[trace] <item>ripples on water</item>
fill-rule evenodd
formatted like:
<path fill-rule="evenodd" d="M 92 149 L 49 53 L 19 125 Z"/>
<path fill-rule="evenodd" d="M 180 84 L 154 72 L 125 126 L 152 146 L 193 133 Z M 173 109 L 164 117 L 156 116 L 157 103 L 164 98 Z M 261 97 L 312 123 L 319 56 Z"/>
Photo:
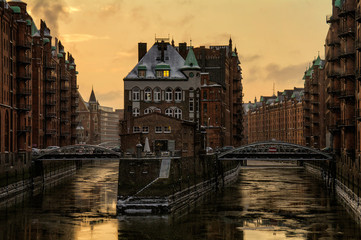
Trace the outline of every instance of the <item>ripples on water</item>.
<path fill-rule="evenodd" d="M 361 239 L 360 228 L 351 218 L 341 206 L 323 190 L 320 184 L 302 170 L 290 169 L 251 169 L 242 171 L 237 182 L 231 186 L 226 188 L 224 192 L 209 197 L 202 203 L 182 214 L 167 216 L 116 216 L 117 162 L 90 166 L 81 170 L 79 174 L 68 181 L 54 188 L 36 196 L 26 198 L 21 203 L 0 209 L 0 239 L 104 239 L 108 240 L 115 239 L 202 239 L 217 240 L 221 239 L 268 240 L 293 239 L 291 240 Z"/>

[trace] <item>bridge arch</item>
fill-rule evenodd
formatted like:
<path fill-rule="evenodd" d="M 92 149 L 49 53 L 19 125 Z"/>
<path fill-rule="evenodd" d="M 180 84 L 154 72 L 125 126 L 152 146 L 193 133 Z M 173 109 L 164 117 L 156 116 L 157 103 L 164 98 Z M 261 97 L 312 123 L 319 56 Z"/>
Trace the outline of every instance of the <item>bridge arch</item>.
<path fill-rule="evenodd" d="M 265 142 L 259 142 L 253 143 L 239 147 L 229 151 L 219 154 L 218 159 L 223 160 L 268 160 L 272 161 L 276 160 L 285 161 L 293 161 L 297 160 L 310 161 L 323 161 L 332 160 L 332 155 L 315 149 L 300 145 L 296 144 L 279 141 L 269 141 Z"/>

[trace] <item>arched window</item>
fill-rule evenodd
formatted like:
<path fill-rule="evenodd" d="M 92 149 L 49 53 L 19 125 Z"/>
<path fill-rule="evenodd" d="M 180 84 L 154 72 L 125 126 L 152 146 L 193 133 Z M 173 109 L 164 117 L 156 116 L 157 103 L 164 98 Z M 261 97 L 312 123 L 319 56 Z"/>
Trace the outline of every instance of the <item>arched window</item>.
<path fill-rule="evenodd" d="M 144 92 L 144 101 L 147 101 L 148 102 L 152 100 L 152 91 L 149 87 L 145 89 Z"/>
<path fill-rule="evenodd" d="M 176 88 L 175 91 L 175 101 L 182 101 L 182 90 L 180 88 Z"/>
<path fill-rule="evenodd" d="M 165 92 L 165 100 L 168 101 L 172 101 L 173 99 L 173 92 L 171 88 L 167 88 Z"/>
<path fill-rule="evenodd" d="M 132 91 L 132 100 L 135 101 L 140 101 L 140 89 L 138 88 L 133 88 Z"/>
<path fill-rule="evenodd" d="M 151 108 L 147 108 L 144 110 L 144 114 L 149 114 L 153 112 Z"/>
<path fill-rule="evenodd" d="M 160 87 L 159 89 L 158 87 L 154 89 L 154 94 L 153 92 L 154 97 L 154 101 L 157 102 L 161 101 L 161 92 Z"/>
<path fill-rule="evenodd" d="M 169 108 L 165 110 L 165 115 L 173 117 L 173 110 Z"/>
<path fill-rule="evenodd" d="M 140 112 L 138 108 L 133 108 L 133 115 L 134 117 L 138 117 L 140 114 Z"/>
<path fill-rule="evenodd" d="M 182 119 L 182 110 L 178 108 L 177 107 L 174 111 L 174 117 L 180 119 Z"/>

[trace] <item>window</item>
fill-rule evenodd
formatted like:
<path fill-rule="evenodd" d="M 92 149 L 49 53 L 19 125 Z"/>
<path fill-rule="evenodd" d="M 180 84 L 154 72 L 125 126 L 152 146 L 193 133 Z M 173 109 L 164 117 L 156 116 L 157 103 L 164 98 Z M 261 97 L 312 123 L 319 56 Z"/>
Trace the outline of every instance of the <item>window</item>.
<path fill-rule="evenodd" d="M 158 87 L 154 89 L 154 101 L 157 102 L 161 101 L 161 92 L 160 87 L 159 89 Z"/>
<path fill-rule="evenodd" d="M 136 126 L 134 126 L 133 129 L 133 133 L 139 133 L 140 132 L 140 128 Z"/>
<path fill-rule="evenodd" d="M 164 133 L 171 133 L 171 127 L 170 126 L 166 126 L 165 128 L 164 126 Z"/>
<path fill-rule="evenodd" d="M 182 110 L 178 108 L 177 107 L 174 111 L 174 117 L 180 119 L 182 118 Z"/>
<path fill-rule="evenodd" d="M 175 91 L 175 101 L 181 101 L 182 99 L 182 90 L 180 88 L 176 88 Z"/>
<path fill-rule="evenodd" d="M 139 101 L 140 99 L 140 89 L 138 88 L 134 88 L 132 91 L 132 97 L 133 101 Z"/>
<path fill-rule="evenodd" d="M 190 112 L 194 112 L 194 100 L 195 99 L 191 98 L 189 100 L 189 110 Z"/>
<path fill-rule="evenodd" d="M 152 109 L 150 108 L 148 108 L 144 110 L 144 114 L 148 114 L 152 113 Z"/>
<path fill-rule="evenodd" d="M 203 99 L 207 99 L 207 92 L 205 90 L 203 93 Z"/>
<path fill-rule="evenodd" d="M 147 126 L 143 126 L 142 133 L 149 133 L 149 127 Z"/>
<path fill-rule="evenodd" d="M 133 111 L 133 115 L 134 117 L 138 117 L 140 114 L 140 112 L 138 108 L 134 108 Z"/>
<path fill-rule="evenodd" d="M 155 129 L 155 133 L 162 133 L 162 127 L 158 126 L 156 126 Z"/>
<path fill-rule="evenodd" d="M 146 76 L 146 71 L 144 70 L 138 70 L 138 77 L 143 78 Z"/>
<path fill-rule="evenodd" d="M 170 116 L 173 117 L 173 110 L 169 108 L 165 110 L 165 114 L 166 116 Z"/>
<path fill-rule="evenodd" d="M 203 105 L 203 112 L 206 113 L 207 113 L 207 104 L 205 102 Z"/>
<path fill-rule="evenodd" d="M 163 77 L 167 77 L 168 78 L 170 74 L 170 71 L 169 70 L 165 70 L 164 72 L 163 70 Z"/>
<path fill-rule="evenodd" d="M 152 92 L 150 88 L 146 88 L 144 91 L 144 101 L 148 101 L 148 102 L 152 100 L 152 97 L 151 94 L 152 96 L 151 92 Z"/>
<path fill-rule="evenodd" d="M 165 92 L 165 100 L 168 101 L 172 101 L 173 97 L 173 93 L 171 88 L 167 88 Z"/>
<path fill-rule="evenodd" d="M 156 77 L 158 78 L 162 78 L 163 76 L 163 71 L 156 71 Z"/>

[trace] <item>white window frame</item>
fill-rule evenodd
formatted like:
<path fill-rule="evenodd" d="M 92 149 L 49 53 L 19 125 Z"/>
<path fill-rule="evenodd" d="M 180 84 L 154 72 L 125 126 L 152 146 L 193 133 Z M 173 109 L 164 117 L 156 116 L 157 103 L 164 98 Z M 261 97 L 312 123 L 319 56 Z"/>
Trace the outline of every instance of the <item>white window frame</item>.
<path fill-rule="evenodd" d="M 182 101 L 182 89 L 178 88 L 176 88 L 175 91 L 174 95 L 175 101 L 180 102 Z"/>
<path fill-rule="evenodd" d="M 165 115 L 168 116 L 173 117 L 174 112 L 171 108 L 167 108 L 165 111 Z"/>
<path fill-rule="evenodd" d="M 169 126 L 165 126 L 164 129 L 164 133 L 171 133 L 171 127 Z"/>
<path fill-rule="evenodd" d="M 132 100 L 135 101 L 140 101 L 140 90 L 139 88 L 135 88 L 133 89 L 132 90 Z"/>
<path fill-rule="evenodd" d="M 154 90 L 153 97 L 155 102 L 160 102 L 161 100 L 161 89 L 158 87 L 157 86 Z"/>
<path fill-rule="evenodd" d="M 190 98 L 189 101 L 189 112 L 194 112 L 194 98 Z"/>
<path fill-rule="evenodd" d="M 144 101 L 148 102 L 152 101 L 152 92 L 151 88 L 147 87 L 144 91 Z"/>
<path fill-rule="evenodd" d="M 165 93 L 165 101 L 169 102 L 173 100 L 173 92 L 172 88 L 166 88 Z"/>
<path fill-rule="evenodd" d="M 133 133 L 140 133 L 140 127 L 136 126 L 133 126 Z"/>
<path fill-rule="evenodd" d="M 142 133 L 149 133 L 149 127 L 147 126 L 143 126 L 142 129 Z"/>
<path fill-rule="evenodd" d="M 182 110 L 178 108 L 174 109 L 174 114 L 173 114 L 175 118 L 182 119 Z"/>
<path fill-rule="evenodd" d="M 132 113 L 134 117 L 138 117 L 140 114 L 139 108 L 133 108 Z"/>
<path fill-rule="evenodd" d="M 162 133 L 163 131 L 162 132 L 162 127 L 160 126 L 156 126 L 155 129 L 155 133 Z"/>
<path fill-rule="evenodd" d="M 145 116 L 147 114 L 153 113 L 152 112 L 154 111 L 150 108 L 146 108 L 144 111 Z"/>

